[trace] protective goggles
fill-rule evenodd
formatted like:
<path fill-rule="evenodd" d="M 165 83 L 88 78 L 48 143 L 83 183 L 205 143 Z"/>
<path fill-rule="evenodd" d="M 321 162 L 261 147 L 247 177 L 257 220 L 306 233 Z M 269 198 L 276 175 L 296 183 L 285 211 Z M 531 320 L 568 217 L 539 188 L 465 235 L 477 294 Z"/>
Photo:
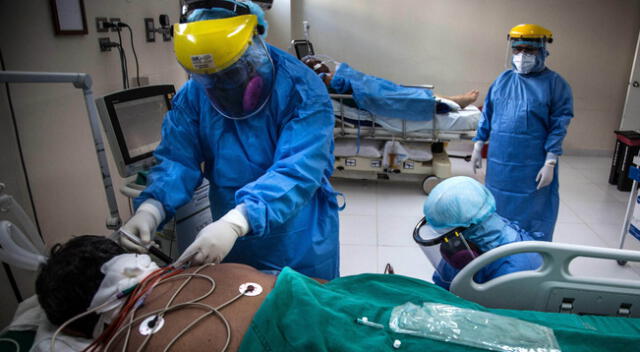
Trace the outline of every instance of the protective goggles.
<path fill-rule="evenodd" d="M 526 46 L 512 46 L 512 52 L 515 56 L 515 54 L 523 53 L 533 55 L 537 54 L 539 52 L 539 48 L 532 47 Z"/>
<path fill-rule="evenodd" d="M 174 42 L 176 56 L 180 64 L 190 73 L 192 78 L 204 88 L 214 108 L 225 117 L 239 119 L 250 117 L 259 111 L 268 101 L 273 87 L 275 70 L 266 45 L 256 30 L 257 19 L 254 14 L 227 18 L 201 21 L 180 24 L 174 27 Z"/>
<path fill-rule="evenodd" d="M 424 216 L 417 224 L 413 232 L 414 241 L 420 245 L 423 251 L 433 266 L 437 270 L 441 270 L 442 267 L 441 263 L 442 259 L 456 269 L 460 270 L 475 258 L 480 255 L 480 251 L 473 243 L 466 239 L 464 234 L 470 227 L 458 227 L 450 229 L 445 232 L 436 230 L 429 226 Z"/>

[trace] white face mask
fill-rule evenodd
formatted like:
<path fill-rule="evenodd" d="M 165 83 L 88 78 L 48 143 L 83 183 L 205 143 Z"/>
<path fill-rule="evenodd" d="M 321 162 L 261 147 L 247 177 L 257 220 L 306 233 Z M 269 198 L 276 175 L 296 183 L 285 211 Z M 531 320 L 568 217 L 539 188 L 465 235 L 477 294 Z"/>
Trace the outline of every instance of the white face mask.
<path fill-rule="evenodd" d="M 535 55 L 528 54 L 522 53 L 518 53 L 513 56 L 513 62 L 516 72 L 523 74 L 529 74 L 534 67 L 536 63 L 536 59 Z"/>

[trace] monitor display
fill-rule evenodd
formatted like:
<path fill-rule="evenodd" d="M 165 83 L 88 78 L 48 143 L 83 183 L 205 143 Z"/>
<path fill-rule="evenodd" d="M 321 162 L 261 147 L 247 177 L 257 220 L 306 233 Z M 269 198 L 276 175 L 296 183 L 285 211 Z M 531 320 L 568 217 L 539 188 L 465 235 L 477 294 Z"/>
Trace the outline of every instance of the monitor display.
<path fill-rule="evenodd" d="M 106 135 L 108 141 L 121 177 L 128 177 L 152 167 L 155 163 L 153 152 L 161 141 L 161 130 L 164 117 L 171 108 L 171 100 L 175 93 L 174 85 L 154 85 L 133 88 L 111 93 L 96 99 L 96 106 L 103 124 Z"/>
<path fill-rule="evenodd" d="M 305 40 L 296 40 L 292 42 L 295 50 L 296 56 L 300 59 L 304 58 L 306 56 L 315 54 L 314 51 L 312 44 L 309 41 Z"/>
<path fill-rule="evenodd" d="M 161 139 L 161 127 L 163 119 L 168 109 L 164 95 L 160 95 L 113 104 L 124 139 L 125 144 L 130 158 L 135 158 L 141 155 L 154 151 Z"/>

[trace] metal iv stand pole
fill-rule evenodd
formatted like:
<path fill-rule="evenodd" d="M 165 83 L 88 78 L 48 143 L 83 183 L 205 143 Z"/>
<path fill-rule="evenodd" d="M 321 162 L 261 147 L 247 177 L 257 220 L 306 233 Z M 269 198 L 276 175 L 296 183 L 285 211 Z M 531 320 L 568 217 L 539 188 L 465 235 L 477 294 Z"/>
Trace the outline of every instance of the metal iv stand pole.
<path fill-rule="evenodd" d="M 83 90 L 90 125 L 97 157 L 101 172 L 109 210 L 109 215 L 106 221 L 106 227 L 110 230 L 115 230 L 119 228 L 121 224 L 121 220 L 118 210 L 115 195 L 106 156 L 103 142 L 99 127 L 96 107 L 91 88 L 93 82 L 89 74 L 81 73 L 30 72 L 19 71 L 0 71 L 0 83 L 72 83 L 74 87 Z"/>

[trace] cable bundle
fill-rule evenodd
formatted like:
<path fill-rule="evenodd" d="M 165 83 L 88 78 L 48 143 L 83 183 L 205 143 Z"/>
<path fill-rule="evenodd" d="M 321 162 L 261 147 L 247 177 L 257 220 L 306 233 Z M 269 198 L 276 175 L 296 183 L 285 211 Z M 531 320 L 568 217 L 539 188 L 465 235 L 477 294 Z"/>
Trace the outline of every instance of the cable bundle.
<path fill-rule="evenodd" d="M 105 331 L 91 344 L 82 351 L 93 352 L 109 351 L 121 335 L 126 333 L 122 347 L 122 351 L 126 350 L 133 326 L 148 317 L 155 316 L 154 323 L 168 313 L 184 308 L 199 308 L 207 312 L 195 319 L 179 332 L 167 345 L 163 351 L 167 351 L 193 327 L 210 315 L 216 315 L 225 325 L 227 336 L 225 343 L 221 351 L 226 351 L 231 341 L 231 327 L 225 317 L 219 311 L 234 302 L 247 293 L 252 291 L 254 287 L 250 285 L 242 292 L 217 307 L 213 307 L 199 302 L 211 295 L 216 287 L 215 279 L 199 273 L 204 269 L 215 264 L 207 264 L 200 267 L 193 273 L 183 273 L 184 269 L 169 266 L 156 270 L 137 285 L 122 292 L 116 299 L 128 298 L 118 315 Z M 180 277 L 185 279 L 168 301 L 164 308 L 158 309 L 135 317 L 137 309 L 143 305 L 145 300 L 154 288 L 171 280 L 179 279 Z M 203 279 L 212 285 L 203 295 L 187 302 L 172 305 L 176 298 L 193 278 Z M 112 303 L 112 299 L 104 304 L 72 318 L 60 326 L 52 338 L 51 351 L 55 351 L 55 339 L 62 329 L 75 320 L 92 313 Z M 147 345 L 153 334 L 148 334 L 137 350 L 142 351 Z"/>

